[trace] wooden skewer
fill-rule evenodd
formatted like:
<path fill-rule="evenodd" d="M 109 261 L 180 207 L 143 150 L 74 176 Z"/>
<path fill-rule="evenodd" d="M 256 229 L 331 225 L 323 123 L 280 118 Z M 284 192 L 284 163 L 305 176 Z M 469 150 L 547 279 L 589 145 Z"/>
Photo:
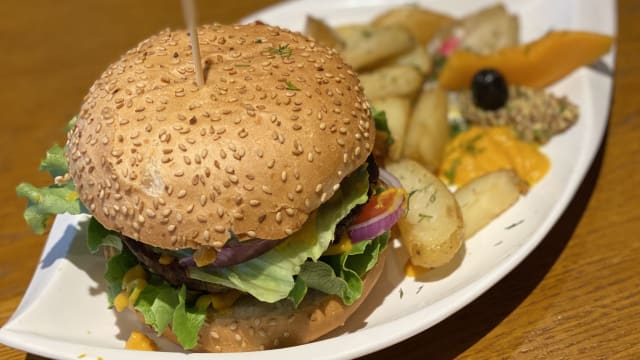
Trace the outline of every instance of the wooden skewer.
<path fill-rule="evenodd" d="M 182 4 L 183 12 L 188 31 L 190 35 L 190 40 L 193 54 L 194 68 L 196 76 L 196 83 L 199 88 L 204 85 L 204 77 L 201 61 L 196 19 L 195 7 L 194 0 L 182 0 Z"/>

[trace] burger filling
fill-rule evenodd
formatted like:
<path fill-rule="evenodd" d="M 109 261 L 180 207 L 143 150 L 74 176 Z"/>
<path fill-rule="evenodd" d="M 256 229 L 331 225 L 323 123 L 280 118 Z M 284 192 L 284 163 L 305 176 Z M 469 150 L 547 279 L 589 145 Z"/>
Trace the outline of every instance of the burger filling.
<path fill-rule="evenodd" d="M 364 275 L 375 265 L 389 238 L 389 229 L 395 222 L 404 198 L 403 191 L 385 190 L 377 184 L 377 168 L 372 160 L 344 179 L 335 195 L 310 215 L 308 220 L 299 231 L 282 240 L 261 240 L 239 241 L 231 234 L 227 245 L 219 252 L 185 249 L 176 252 L 154 248 L 106 229 L 92 217 L 88 223 L 88 246 L 93 253 L 103 248 L 112 254 L 107 263 L 106 279 L 109 302 L 118 309 L 132 307 L 142 313 L 147 323 L 160 333 L 169 326 L 185 349 L 193 348 L 197 343 L 199 331 L 211 306 L 218 310 L 232 304 L 238 296 L 251 296 L 263 302 L 289 301 L 296 307 L 311 289 L 340 297 L 345 304 L 351 304 L 361 296 Z M 67 170 L 62 147 L 53 146 L 40 167 L 55 178 L 55 184 L 40 189 L 26 183 L 18 186 L 17 194 L 30 200 L 24 217 L 36 232 L 43 233 L 49 216 L 61 213 L 79 214 L 88 212 L 80 202 L 72 182 L 65 176 Z"/>

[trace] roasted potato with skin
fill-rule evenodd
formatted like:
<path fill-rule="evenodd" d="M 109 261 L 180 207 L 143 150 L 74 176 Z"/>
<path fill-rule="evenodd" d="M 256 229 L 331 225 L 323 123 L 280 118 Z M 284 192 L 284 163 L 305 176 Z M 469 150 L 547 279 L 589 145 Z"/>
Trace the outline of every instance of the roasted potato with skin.
<path fill-rule="evenodd" d="M 361 84 L 364 88 L 364 92 L 368 99 L 371 100 L 388 97 L 397 96 L 412 98 L 419 91 L 422 86 L 424 78 L 420 72 L 412 66 L 406 65 L 395 65 L 378 68 L 373 71 L 359 74 Z"/>
<path fill-rule="evenodd" d="M 377 110 L 386 112 L 387 123 L 394 142 L 389 146 L 388 157 L 391 160 L 397 160 L 401 157 L 408 120 L 411 112 L 411 104 L 409 98 L 399 97 L 389 97 L 385 98 L 382 98 L 372 101 L 372 104 Z"/>
<path fill-rule="evenodd" d="M 345 62 L 357 70 L 374 65 L 394 56 L 404 53 L 412 48 L 416 42 L 413 37 L 405 28 L 398 26 L 393 26 L 375 27 L 371 25 L 348 25 L 336 27 L 335 29 L 339 37 L 344 40 L 345 48 L 341 51 L 341 55 Z"/>
<path fill-rule="evenodd" d="M 344 40 L 342 40 L 334 29 L 320 19 L 311 16 L 307 16 L 305 28 L 305 34 L 313 38 L 322 44 L 326 46 L 331 47 L 339 51 L 343 50 L 345 45 Z"/>
<path fill-rule="evenodd" d="M 455 197 L 461 209 L 464 222 L 464 235 L 465 239 L 469 238 L 514 204 L 519 199 L 520 195 L 525 194 L 528 189 L 526 182 L 521 179 L 514 170 L 506 169 L 488 173 L 473 180 L 457 190 L 455 193 Z"/>
<path fill-rule="evenodd" d="M 434 87 L 423 91 L 419 96 L 414 107 L 407 130 L 403 152 L 404 156 L 417 161 L 424 165 L 430 171 L 435 172 L 439 167 L 444 155 L 444 151 L 449 137 L 449 127 L 447 115 L 448 109 L 448 100 L 446 91 L 438 87 Z"/>
<path fill-rule="evenodd" d="M 455 19 L 446 15 L 425 9 L 416 5 L 408 5 L 396 7 L 378 16 L 372 23 L 377 26 L 384 26 L 395 25 L 402 26 L 409 30 L 420 44 L 428 44 L 436 33 L 441 29 L 455 23 Z"/>
<path fill-rule="evenodd" d="M 484 55 L 492 53 L 500 49 L 518 45 L 519 39 L 519 21 L 516 15 L 509 14 L 502 3 L 496 5 L 487 7 L 468 15 L 440 31 L 435 38 L 434 43 L 439 44 L 451 36 L 462 35 L 461 42 L 458 48 L 466 49 Z"/>
<path fill-rule="evenodd" d="M 426 48 L 426 47 L 419 45 L 409 51 L 392 58 L 386 61 L 383 65 L 409 65 L 414 67 L 420 71 L 423 75 L 427 75 L 431 72 L 432 68 L 432 60 Z"/>
<path fill-rule="evenodd" d="M 404 159 L 397 162 L 389 163 L 385 168 L 398 178 L 409 195 L 407 214 L 399 220 L 397 224 L 402 236 L 401 240 L 408 252 L 412 264 L 420 267 L 433 268 L 444 265 L 454 257 L 462 245 L 464 232 L 462 213 L 454 196 L 446 186 L 439 179 L 420 164 L 412 160 Z"/>

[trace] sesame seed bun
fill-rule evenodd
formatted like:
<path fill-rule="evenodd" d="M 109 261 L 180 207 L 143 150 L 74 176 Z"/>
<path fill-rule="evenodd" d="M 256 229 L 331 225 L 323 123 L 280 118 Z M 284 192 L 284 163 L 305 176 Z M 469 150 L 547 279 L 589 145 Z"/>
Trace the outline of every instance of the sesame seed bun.
<path fill-rule="evenodd" d="M 262 24 L 202 26 L 198 32 L 206 82 L 201 88 L 197 88 L 189 37 L 185 31 L 163 31 L 142 42 L 109 67 L 91 87 L 67 143 L 69 171 L 82 201 L 102 225 L 141 242 L 167 249 L 196 248 L 202 245 L 222 247 L 232 231 L 240 238 L 280 239 L 298 230 L 312 212 L 333 195 L 342 180 L 365 161 L 373 146 L 374 132 L 370 109 L 356 75 L 333 50 L 322 46 L 300 34 Z"/>
<path fill-rule="evenodd" d="M 291 302 L 286 299 L 273 304 L 261 302 L 248 296 L 242 297 L 229 309 L 217 312 L 210 311 L 204 325 L 200 331 L 198 344 L 193 350 L 199 352 L 234 352 L 255 351 L 299 345 L 313 341 L 343 325 L 365 300 L 378 280 L 383 269 L 387 250 L 379 254 L 379 262 L 364 276 L 362 296 L 351 305 L 346 305 L 336 296 L 310 290 L 298 308 L 294 309 Z M 163 336 L 178 344 L 175 334 L 168 328 L 163 332 Z M 136 311 L 138 319 L 144 324 L 144 317 Z"/>

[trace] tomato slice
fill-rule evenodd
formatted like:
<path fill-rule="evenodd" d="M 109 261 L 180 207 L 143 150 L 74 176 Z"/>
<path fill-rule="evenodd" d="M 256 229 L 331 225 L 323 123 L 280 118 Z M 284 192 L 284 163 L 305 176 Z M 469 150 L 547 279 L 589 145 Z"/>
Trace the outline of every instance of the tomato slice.
<path fill-rule="evenodd" d="M 371 197 L 367 203 L 363 207 L 358 216 L 354 219 L 353 224 L 361 223 L 373 218 L 384 213 L 386 211 L 394 204 L 394 199 L 398 196 L 402 196 L 406 198 L 406 190 L 399 188 L 391 188 Z"/>

